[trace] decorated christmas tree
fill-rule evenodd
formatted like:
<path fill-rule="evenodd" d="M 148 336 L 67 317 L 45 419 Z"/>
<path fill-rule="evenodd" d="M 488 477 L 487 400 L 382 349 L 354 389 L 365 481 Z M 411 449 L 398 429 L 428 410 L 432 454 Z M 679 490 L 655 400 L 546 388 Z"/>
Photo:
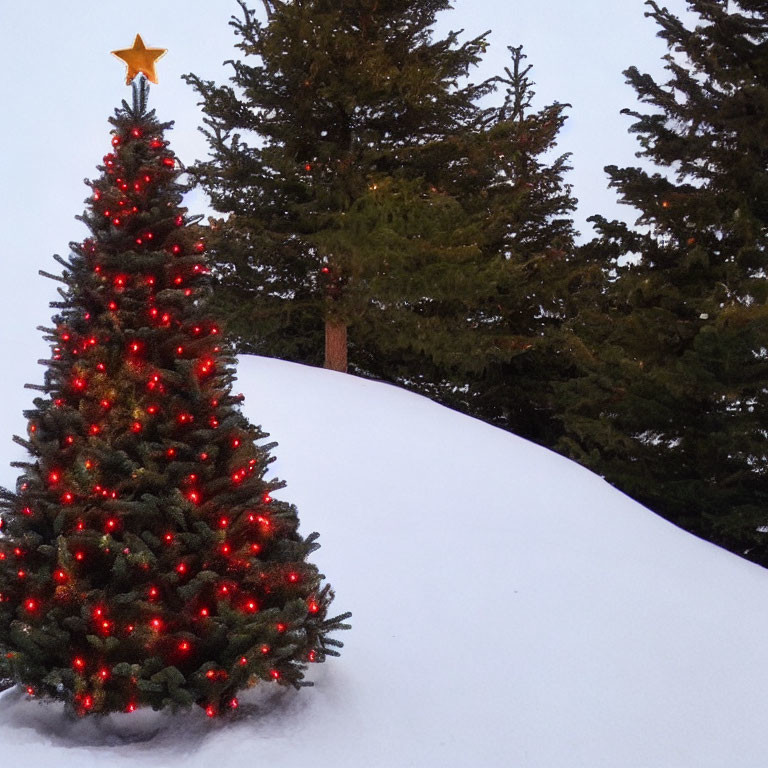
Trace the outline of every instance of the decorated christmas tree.
<path fill-rule="evenodd" d="M 179 165 L 163 134 L 172 124 L 159 122 L 147 108 L 148 78 L 155 83 L 154 62 L 164 51 L 145 48 L 139 36 L 132 49 L 115 53 L 128 63 L 128 83 L 133 82 L 133 104 L 124 103 L 112 119 L 112 143 L 81 218 L 92 234 L 62 259 L 61 296 L 52 327 L 42 329 L 53 347 L 39 395 L 28 412 L 28 438 L 14 438 L 30 452 L 15 491 L 1 490 L 0 589 L 0 673 L 7 683 L 23 686 L 31 696 L 64 701 L 79 714 L 199 705 L 212 716 L 237 706 L 237 692 L 262 680 L 303 687 L 307 662 L 322 662 L 342 644 L 329 636 L 350 614 L 328 618 L 333 592 L 306 557 L 318 547 L 316 534 L 300 536 L 296 508 L 271 496 L 283 483 L 265 477 L 274 445 L 239 410 L 243 396 L 231 394 L 235 374 L 233 350 L 207 308 L 210 289 L 204 239 L 183 207 Z"/>

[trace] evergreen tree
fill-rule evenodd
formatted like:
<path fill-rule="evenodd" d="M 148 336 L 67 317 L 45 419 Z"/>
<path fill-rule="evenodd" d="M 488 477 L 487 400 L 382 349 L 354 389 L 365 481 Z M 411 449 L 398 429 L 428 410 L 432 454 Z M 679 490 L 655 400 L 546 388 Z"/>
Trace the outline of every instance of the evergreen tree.
<path fill-rule="evenodd" d="M 511 64 L 504 76 L 461 88 L 457 85 L 485 48 L 484 35 L 457 48 L 456 33 L 432 43 L 430 27 L 447 2 L 267 2 L 266 25 L 242 4 L 245 18 L 233 20 L 245 61 L 234 62 L 233 89 L 187 76 L 203 98 L 212 157 L 193 171 L 227 220 L 214 222 L 213 251 L 219 278 L 218 302 L 236 329 L 242 350 L 313 364 L 323 363 L 322 324 L 326 324 L 326 366 L 344 368 L 333 354 L 349 333 L 349 366 L 352 372 L 394 382 L 551 446 L 563 430 L 553 418 L 552 380 L 570 375 L 569 346 L 559 334 L 585 270 L 575 256 L 571 215 L 576 203 L 563 179 L 569 156 L 551 157 L 568 105 L 554 103 L 534 112 L 532 85 L 521 48 L 510 48 Z M 508 91 L 501 107 L 480 107 L 479 99 L 504 85 Z M 239 132 L 257 133 L 263 143 L 246 143 Z"/>
<path fill-rule="evenodd" d="M 612 259 L 618 271 L 609 291 L 610 322 L 587 330 L 595 356 L 568 393 L 568 437 L 562 448 L 659 513 L 682 526 L 761 563 L 768 564 L 768 474 L 768 324 L 766 276 L 768 202 L 768 9 L 763 1 L 690 0 L 689 7 L 699 18 L 692 30 L 670 12 L 649 1 L 647 15 L 655 19 L 670 50 L 665 58 L 669 79 L 663 85 L 632 67 L 624 73 L 647 110 L 624 110 L 636 120 L 630 130 L 639 136 L 641 156 L 655 164 L 656 170 L 608 167 L 610 182 L 624 202 L 641 212 L 635 227 L 595 216 L 598 239 L 591 245 Z"/>
<path fill-rule="evenodd" d="M 236 692 L 261 680 L 301 686 L 307 662 L 321 662 L 341 644 L 328 636 L 347 616 L 327 617 L 333 593 L 307 557 L 317 546 L 316 535 L 300 536 L 296 508 L 271 496 L 283 483 L 265 477 L 274 444 L 263 445 L 266 435 L 238 410 L 242 397 L 231 393 L 235 373 L 233 351 L 207 307 L 210 282 L 199 229 L 181 206 L 180 170 L 163 134 L 168 127 L 146 109 L 148 86 L 143 78 L 134 83 L 132 107 L 125 102 L 111 119 L 114 150 L 105 156 L 82 219 L 92 232 L 61 265 L 59 312 L 45 332 L 53 347 L 40 395 L 27 413 L 29 437 L 15 439 L 30 452 L 15 492 L 1 491 L 3 537 L 0 541 L 0 659 L 3 676 L 35 696 L 63 701 L 78 714 L 199 705 L 211 716 L 237 706 Z"/>
<path fill-rule="evenodd" d="M 451 306 L 488 291 L 489 281 L 477 275 L 485 270 L 472 235 L 460 227 L 461 207 L 444 184 L 472 178 L 459 136 L 488 117 L 476 102 L 494 89 L 492 82 L 459 86 L 486 46 L 484 34 L 460 46 L 457 32 L 433 42 L 431 28 L 438 12 L 449 7 L 447 0 L 346 0 L 342 2 L 265 0 L 266 24 L 240 0 L 244 18 L 232 20 L 244 59 L 234 62 L 233 88 L 187 76 L 203 99 L 212 159 L 194 170 L 216 209 L 231 216 L 218 224 L 214 255 L 221 274 L 220 301 L 247 350 L 306 362 L 321 363 L 325 328 L 328 366 L 345 370 L 348 327 L 350 348 L 370 359 L 377 341 L 403 349 L 435 346 L 440 355 L 452 333 L 443 323 L 418 321 L 420 311 L 445 297 Z"/>
<path fill-rule="evenodd" d="M 572 213 L 577 203 L 563 177 L 569 169 L 569 154 L 555 155 L 558 139 L 565 122 L 567 105 L 556 102 L 536 111 L 532 107 L 535 94 L 522 47 L 510 47 L 511 65 L 496 82 L 506 87 L 506 98 L 488 128 L 471 135 L 473 166 L 484 169 L 472 194 L 456 191 L 475 228 L 477 241 L 487 263 L 494 264 L 500 255 L 499 268 L 493 276 L 495 289 L 485 301 L 474 305 L 468 322 L 481 356 L 473 369 L 471 356 L 461 356 L 443 381 L 439 399 L 484 420 L 551 447 L 562 433 L 554 387 L 556 382 L 569 379 L 575 371 L 574 348 L 579 344 L 570 323 L 583 303 L 590 307 L 603 280 L 599 261 L 576 249 Z"/>

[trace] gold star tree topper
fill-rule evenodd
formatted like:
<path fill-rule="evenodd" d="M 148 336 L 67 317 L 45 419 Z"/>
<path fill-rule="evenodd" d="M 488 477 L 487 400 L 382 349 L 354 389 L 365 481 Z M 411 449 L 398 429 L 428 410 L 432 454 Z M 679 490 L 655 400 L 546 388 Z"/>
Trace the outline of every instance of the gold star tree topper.
<path fill-rule="evenodd" d="M 144 74 L 152 83 L 158 84 L 154 63 L 166 53 L 168 49 L 152 48 L 147 48 L 140 35 L 137 34 L 132 48 L 112 51 L 112 54 L 124 61 L 127 65 L 126 84 L 131 84 L 134 78 L 140 74 Z"/>

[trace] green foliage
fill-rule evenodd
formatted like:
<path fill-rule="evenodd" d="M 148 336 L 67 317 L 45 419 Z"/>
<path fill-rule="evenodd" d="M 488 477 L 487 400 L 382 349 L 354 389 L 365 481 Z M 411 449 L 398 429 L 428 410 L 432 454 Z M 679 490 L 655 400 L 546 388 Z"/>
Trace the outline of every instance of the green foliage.
<path fill-rule="evenodd" d="M 450 8 L 448 2 L 358 0 L 336 3 L 310 2 L 266 2 L 267 18 L 263 22 L 241 2 L 243 16 L 232 20 L 242 58 L 233 62 L 232 86 L 220 86 L 190 74 L 186 79 L 201 95 L 211 156 L 192 171 L 224 218 L 212 222 L 212 252 L 217 268 L 216 306 L 227 316 L 242 350 L 312 364 L 322 364 L 324 322 L 331 320 L 348 325 L 350 370 L 394 382 L 538 439 L 555 428 L 547 367 L 555 363 L 567 376 L 566 341 L 548 336 L 561 328 L 583 270 L 573 246 L 573 199 L 562 177 L 568 169 L 568 155 L 553 155 L 567 105 L 555 103 L 535 113 L 531 108 L 533 93 L 521 48 L 510 48 L 511 65 L 503 75 L 474 85 L 466 79 L 486 49 L 486 34 L 460 44 L 457 32 L 435 41 L 431 32 L 437 12 Z M 507 89 L 502 107 L 482 106 L 485 97 L 502 87 Z M 529 425 L 512 414 L 525 412 Z"/>
<path fill-rule="evenodd" d="M 630 130 L 640 138 L 640 156 L 654 163 L 658 170 L 610 167 L 606 169 L 623 202 L 640 211 L 636 227 L 595 216 L 598 238 L 590 247 L 604 252 L 616 265 L 616 275 L 604 300 L 609 323 L 579 329 L 596 354 L 585 361 L 579 379 L 565 388 L 568 436 L 560 447 L 671 521 L 764 565 L 768 564 L 766 459 L 768 450 L 768 313 L 766 309 L 766 266 L 768 209 L 768 14 L 763 3 L 695 1 L 688 3 L 700 19 L 692 31 L 668 11 L 649 1 L 650 11 L 671 51 L 665 58 L 670 80 L 663 84 L 631 67 L 625 74 L 647 111 L 624 110 L 635 120 Z"/>
<path fill-rule="evenodd" d="M 327 635 L 345 627 L 344 616 L 327 617 L 333 593 L 308 558 L 318 535 L 300 536 L 296 507 L 270 496 L 284 484 L 265 477 L 274 444 L 263 444 L 267 435 L 241 415 L 241 396 L 232 395 L 234 354 L 209 307 L 210 284 L 200 229 L 181 206 L 178 164 L 163 135 L 167 127 L 146 110 L 147 82 L 134 86 L 134 106 L 125 103 L 112 119 L 114 151 L 107 154 L 82 218 L 93 235 L 73 248 L 60 279 L 64 285 L 52 327 L 43 329 L 52 347 L 41 395 L 28 412 L 29 436 L 18 440 L 30 453 L 14 492 L 0 489 L 4 534 L 0 542 L 0 678 L 24 686 L 35 696 L 63 701 L 78 714 L 199 705 L 215 715 L 236 704 L 237 691 L 263 680 L 302 687 L 307 661 L 320 662 L 339 645 Z"/>

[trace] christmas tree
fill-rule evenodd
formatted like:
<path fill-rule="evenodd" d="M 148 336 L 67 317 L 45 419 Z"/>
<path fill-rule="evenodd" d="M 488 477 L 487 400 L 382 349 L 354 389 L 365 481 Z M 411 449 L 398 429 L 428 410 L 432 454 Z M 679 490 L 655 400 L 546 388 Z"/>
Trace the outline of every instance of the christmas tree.
<path fill-rule="evenodd" d="M 146 49 L 138 36 L 134 48 L 116 53 L 128 62 L 134 97 L 111 117 L 112 143 L 81 218 L 92 234 L 62 260 L 61 295 L 52 327 L 42 329 L 53 346 L 40 394 L 28 412 L 28 438 L 14 438 L 30 452 L 14 491 L 0 491 L 3 536 L 0 540 L 0 642 L 2 677 L 37 697 L 63 701 L 79 714 L 199 705 L 212 716 L 237 706 L 237 692 L 262 680 L 301 687 L 307 662 L 321 662 L 341 644 L 328 633 L 346 627 L 343 616 L 326 615 L 334 594 L 307 557 L 317 546 L 316 535 L 300 536 L 296 508 L 271 496 L 283 483 L 266 477 L 274 445 L 239 412 L 242 395 L 232 395 L 235 372 L 233 351 L 208 307 L 210 289 L 204 239 L 183 206 L 179 164 L 163 134 L 172 124 L 159 122 L 146 103 L 159 49 Z"/>
<path fill-rule="evenodd" d="M 591 246 L 612 259 L 617 271 L 607 294 L 610 322 L 582 327 L 595 356 L 570 388 L 567 423 L 570 436 L 562 448 L 668 519 L 734 551 L 768 566 L 768 475 L 765 468 L 768 451 L 768 327 L 766 274 L 768 245 L 768 81 L 768 14 L 764 2 L 693 0 L 687 4 L 698 19 L 694 29 L 652 1 L 647 6 L 671 52 L 665 57 L 669 79 L 663 85 L 632 67 L 625 73 L 644 108 L 625 112 L 635 119 L 630 130 L 640 138 L 640 155 L 655 166 L 650 169 L 608 167 L 611 186 L 640 214 L 635 227 L 595 216 L 598 238 Z"/>

